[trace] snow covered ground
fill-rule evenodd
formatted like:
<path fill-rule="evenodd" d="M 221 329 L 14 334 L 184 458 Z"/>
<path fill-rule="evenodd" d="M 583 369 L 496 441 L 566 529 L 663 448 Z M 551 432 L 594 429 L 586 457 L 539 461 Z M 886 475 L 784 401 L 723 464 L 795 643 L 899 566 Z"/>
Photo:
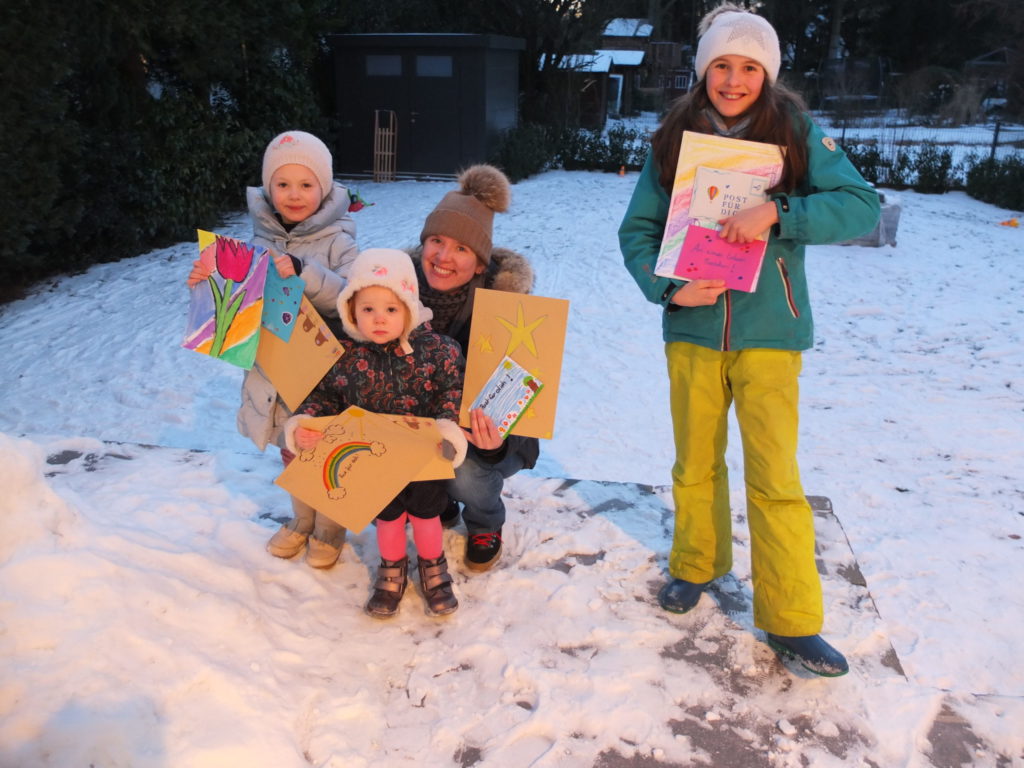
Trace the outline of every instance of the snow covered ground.
<path fill-rule="evenodd" d="M 362 613 L 377 554 L 372 529 L 351 537 L 341 564 L 326 573 L 268 556 L 262 546 L 285 513 L 286 495 L 272 484 L 280 461 L 259 453 L 233 430 L 240 372 L 180 348 L 188 299 L 183 282 L 196 247 L 188 242 L 48 282 L 26 299 L 0 308 L 0 384 L 0 766 L 499 766 L 818 765 L 829 766 L 1024 765 L 1024 672 L 1019 662 L 1024 625 L 1024 370 L 1024 293 L 1018 282 L 1024 231 L 999 224 L 1015 214 L 959 195 L 889 194 L 903 206 L 896 247 L 821 246 L 808 249 L 817 343 L 804 357 L 801 464 L 807 494 L 829 497 L 840 525 L 824 529 L 829 553 L 851 547 L 870 594 L 828 571 L 825 634 L 851 658 L 852 674 L 836 680 L 810 679 L 782 668 L 751 627 L 745 526 L 737 524 L 735 576 L 688 617 L 669 616 L 653 602 L 671 539 L 666 490 L 672 453 L 659 318 L 622 268 L 615 233 L 636 177 L 556 170 L 514 185 L 512 211 L 495 219 L 496 242 L 528 254 L 538 271 L 537 294 L 571 299 L 570 321 L 556 430 L 536 470 L 508 483 L 507 553 L 496 570 L 472 577 L 461 568 L 464 530 L 445 533 L 462 607 L 450 620 L 430 620 L 411 589 L 396 621 L 376 622 Z M 451 182 L 354 183 L 373 205 L 356 214 L 361 247 L 412 245 L 426 216 Z M 734 513 L 744 514 L 738 439 L 730 447 Z M 250 230 L 238 215 L 217 230 L 244 239 Z M 899 664 L 876 663 L 891 645 Z"/>

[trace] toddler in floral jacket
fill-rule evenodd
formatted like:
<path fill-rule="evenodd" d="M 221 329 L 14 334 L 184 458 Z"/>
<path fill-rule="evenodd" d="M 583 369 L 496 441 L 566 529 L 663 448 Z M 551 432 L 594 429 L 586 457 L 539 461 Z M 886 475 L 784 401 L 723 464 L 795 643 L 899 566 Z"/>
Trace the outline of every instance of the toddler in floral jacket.
<path fill-rule="evenodd" d="M 361 252 L 352 265 L 348 283 L 337 299 L 338 314 L 348 338 L 340 339 L 345 352 L 284 426 L 290 451 L 310 450 L 323 433 L 300 426 L 304 416 L 335 415 L 352 405 L 377 413 L 435 418 L 449 456 L 457 467 L 466 455 L 467 439 L 457 420 L 462 391 L 459 348 L 455 341 L 418 327 L 433 316 L 420 302 L 416 275 L 411 258 L 403 250 L 371 249 Z M 422 589 L 430 615 L 446 615 L 458 608 L 444 552 L 440 515 L 448 502 L 444 480 L 411 482 L 375 518 L 381 560 L 373 593 L 365 609 L 372 617 L 387 618 L 396 614 L 407 583 L 406 522 L 412 525 Z"/>

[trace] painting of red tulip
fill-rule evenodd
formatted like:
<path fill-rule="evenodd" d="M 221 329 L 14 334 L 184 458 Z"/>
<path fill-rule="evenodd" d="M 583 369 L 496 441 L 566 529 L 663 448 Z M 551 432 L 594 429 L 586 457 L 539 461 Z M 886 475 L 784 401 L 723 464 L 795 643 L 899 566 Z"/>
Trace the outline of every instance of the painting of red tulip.
<path fill-rule="evenodd" d="M 210 272 L 205 283 L 201 282 L 191 289 L 188 324 L 185 339 L 182 346 L 247 369 L 253 365 L 259 340 L 264 290 L 270 256 L 266 248 L 208 232 L 199 231 L 200 260 Z"/>

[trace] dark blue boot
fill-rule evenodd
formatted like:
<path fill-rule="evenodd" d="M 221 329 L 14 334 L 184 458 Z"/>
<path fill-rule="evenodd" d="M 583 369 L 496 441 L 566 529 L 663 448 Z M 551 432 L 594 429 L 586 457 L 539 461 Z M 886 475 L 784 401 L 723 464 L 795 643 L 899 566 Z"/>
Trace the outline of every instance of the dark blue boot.
<path fill-rule="evenodd" d="M 843 654 L 822 639 L 820 635 L 800 636 L 782 636 L 766 633 L 768 645 L 782 656 L 798 660 L 803 667 L 814 674 L 826 677 L 836 677 L 844 675 L 850 670 Z"/>
<path fill-rule="evenodd" d="M 694 608 L 699 601 L 701 595 L 711 582 L 700 583 L 700 584 L 674 578 L 663 586 L 659 592 L 658 601 L 661 607 L 667 611 L 679 614 L 685 614 Z"/>

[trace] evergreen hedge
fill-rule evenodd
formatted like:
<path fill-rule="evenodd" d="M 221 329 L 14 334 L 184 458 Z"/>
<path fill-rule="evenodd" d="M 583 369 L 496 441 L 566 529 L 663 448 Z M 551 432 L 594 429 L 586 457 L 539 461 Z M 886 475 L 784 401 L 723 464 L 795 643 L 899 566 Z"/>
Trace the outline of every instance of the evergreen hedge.
<path fill-rule="evenodd" d="M 213 227 L 223 212 L 244 207 L 244 186 L 258 183 L 263 148 L 273 135 L 290 127 L 303 128 L 329 139 L 314 84 L 321 61 L 317 22 L 326 0 L 165 3 L 148 0 L 10 0 L 0 29 L 0 72 L 4 72 L 4 98 L 0 118 L 0 225 L 7 236 L 0 240 L 0 298 L 8 298 L 25 285 L 51 274 L 78 269 L 99 261 L 111 261 L 194 236 L 195 227 Z"/>

